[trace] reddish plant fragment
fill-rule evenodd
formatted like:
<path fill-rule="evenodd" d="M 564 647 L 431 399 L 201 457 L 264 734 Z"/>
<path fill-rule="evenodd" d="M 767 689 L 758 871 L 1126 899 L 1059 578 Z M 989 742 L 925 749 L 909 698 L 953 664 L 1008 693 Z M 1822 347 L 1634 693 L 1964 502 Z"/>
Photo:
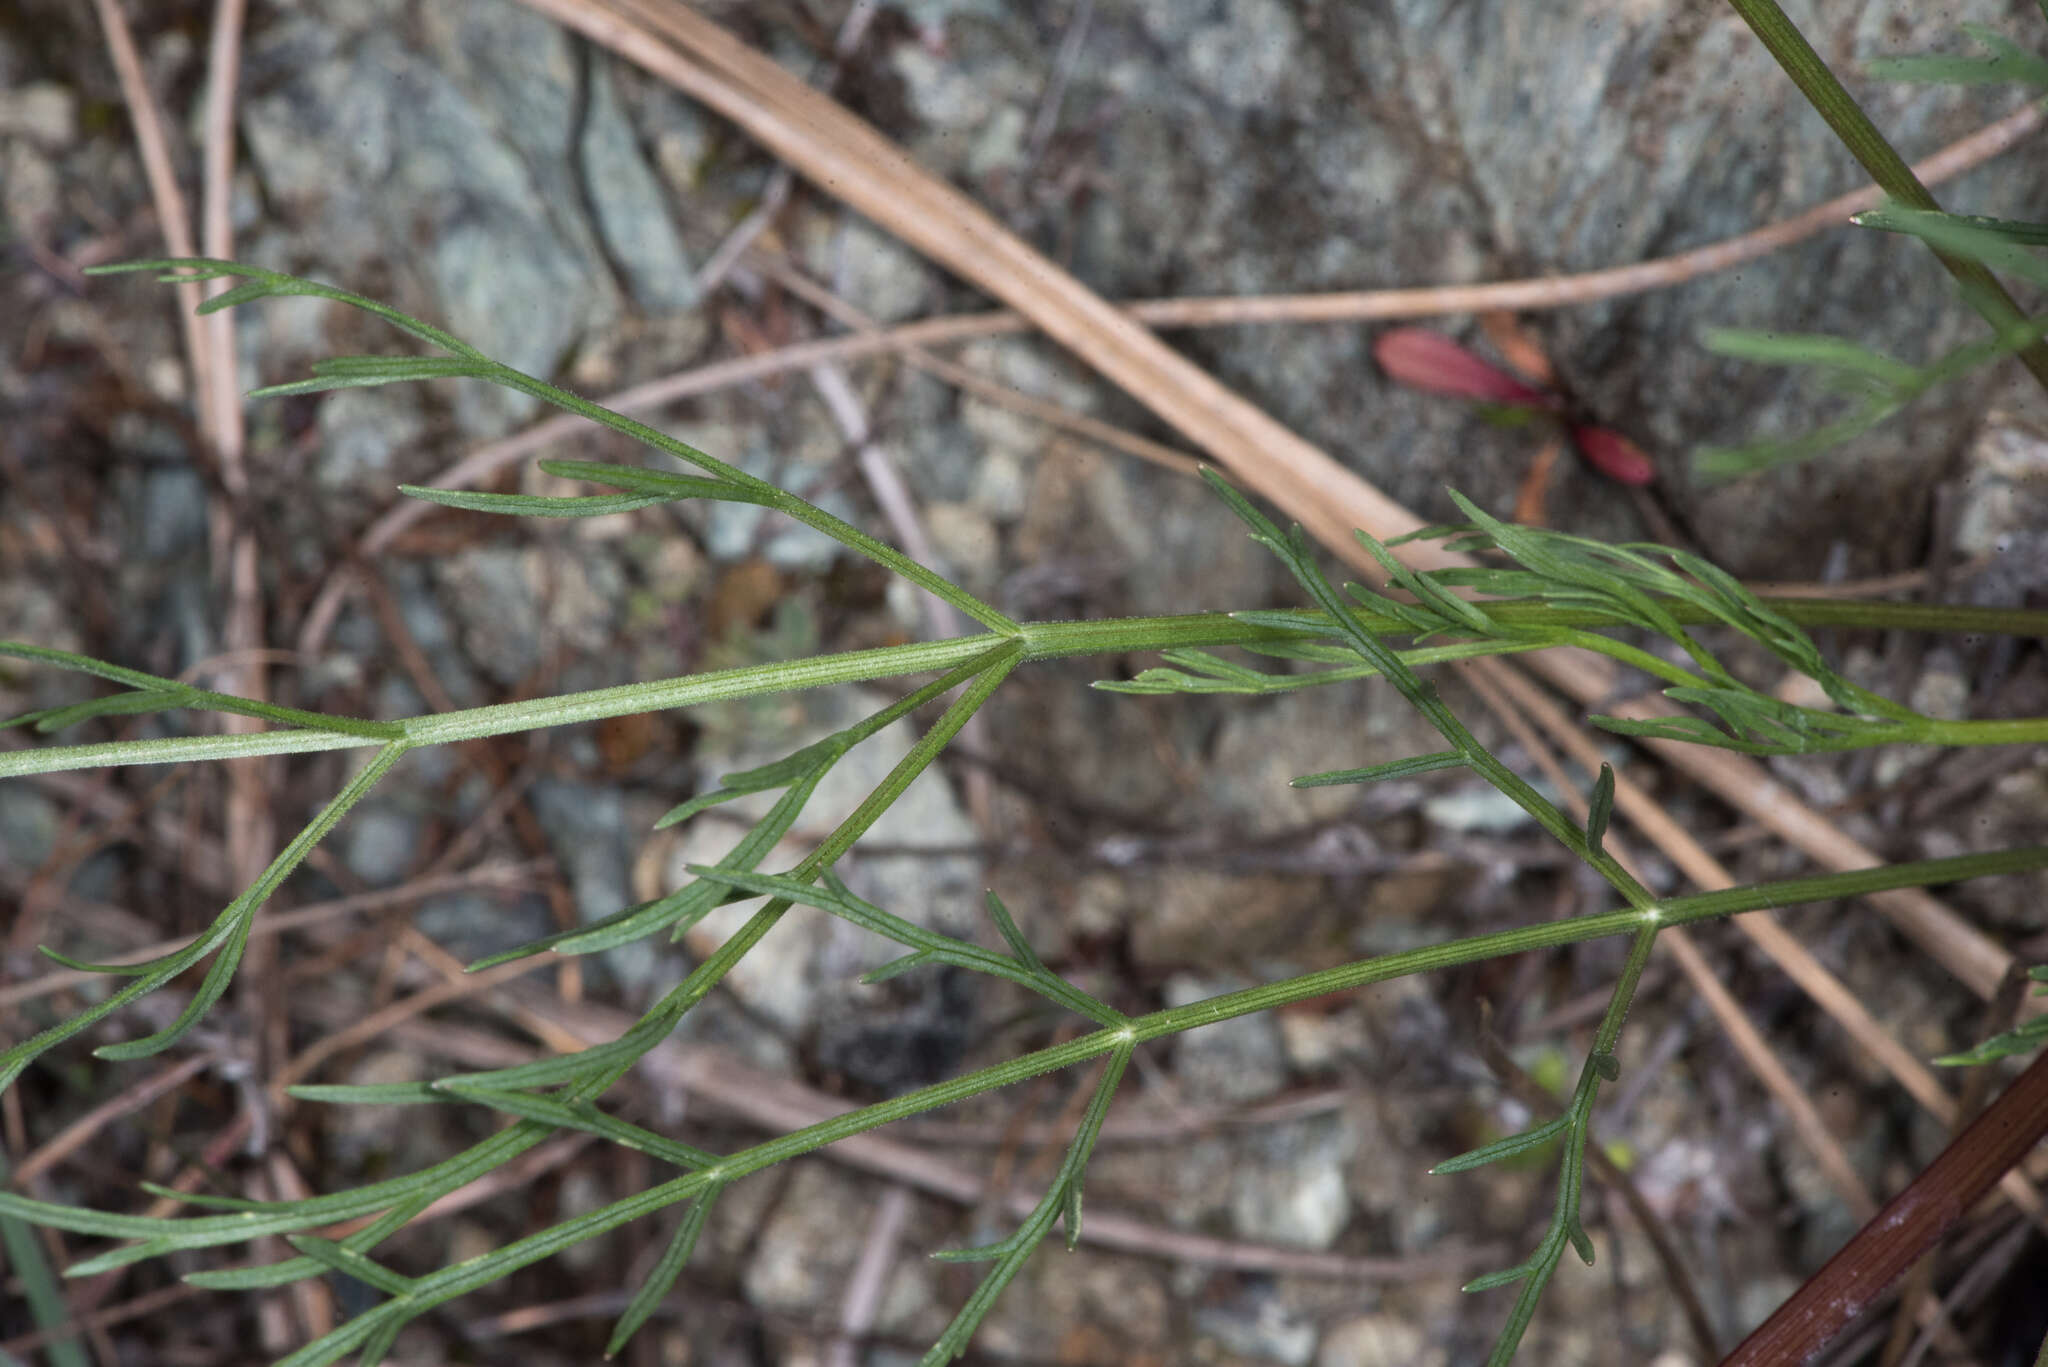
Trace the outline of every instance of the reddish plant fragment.
<path fill-rule="evenodd" d="M 1605 476 L 1623 484 L 1641 486 L 1653 482 L 1656 469 L 1647 454 L 1634 442 L 1611 429 L 1588 425 L 1574 425 L 1570 430 L 1573 443 L 1588 463 Z"/>
<path fill-rule="evenodd" d="M 1721 1367 L 1776 1367 L 1809 1361 L 1841 1333 L 2011 1169 L 2048 1133 L 2048 1052 L 2043 1052 L 2006 1090 L 1900 1193 L 1721 1363 Z"/>
<path fill-rule="evenodd" d="M 1509 369 L 1530 383 L 1547 389 L 1557 387 L 1557 377 L 1540 343 L 1512 312 L 1505 310 L 1489 310 L 1478 315 L 1483 334 L 1501 356 Z"/>
<path fill-rule="evenodd" d="M 1445 395 L 1548 410 L 1559 407 L 1559 398 L 1525 384 L 1442 334 L 1422 328 L 1395 328 L 1381 334 L 1373 345 L 1374 360 L 1393 379 L 1412 388 Z"/>
<path fill-rule="evenodd" d="M 1546 441 L 1534 459 L 1519 486 L 1511 520 L 1520 525 L 1536 527 L 1548 526 L 1545 503 L 1562 451 L 1562 443 L 1554 437 Z"/>

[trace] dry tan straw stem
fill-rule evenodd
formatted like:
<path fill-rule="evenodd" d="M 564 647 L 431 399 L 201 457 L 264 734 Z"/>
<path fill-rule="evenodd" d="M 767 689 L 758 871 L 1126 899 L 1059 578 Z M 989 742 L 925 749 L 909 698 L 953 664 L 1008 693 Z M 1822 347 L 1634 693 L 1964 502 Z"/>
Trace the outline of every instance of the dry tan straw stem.
<path fill-rule="evenodd" d="M 811 180 L 945 268 L 1004 300 L 1173 425 L 1250 487 L 1300 522 L 1331 551 L 1370 574 L 1375 568 L 1350 534 L 1355 526 L 1387 540 L 1421 526 L 1419 518 L 1208 375 L 1009 232 L 965 196 L 921 169 L 887 138 L 706 19 L 679 5 L 620 0 L 602 7 L 579 0 L 527 0 L 530 4 L 653 72 L 733 121 Z M 1865 867 L 1881 862 L 1771 782 L 1761 765 L 1722 751 L 1662 744 L 1656 752 L 1833 869 Z M 1875 901 L 1922 949 L 1982 996 L 1995 990 L 2010 956 L 1930 896 L 1894 893 Z M 1530 667 L 1585 705 L 1607 704 L 1615 671 L 1602 658 L 1575 651 L 1545 651 L 1529 658 Z M 1432 542 L 1403 547 L 1410 564 L 1423 568 L 1460 563 Z M 1489 671 L 1511 668 L 1498 660 L 1475 665 Z"/>
<path fill-rule="evenodd" d="M 191 230 L 189 209 L 172 163 L 162 121 L 147 82 L 133 37 L 118 0 L 93 0 L 124 99 L 128 106 L 152 199 L 168 254 L 181 258 L 197 255 Z M 176 290 L 187 358 L 192 371 L 193 392 L 203 428 L 214 396 L 202 323 L 196 311 L 203 298 L 198 283 L 181 283 Z"/>

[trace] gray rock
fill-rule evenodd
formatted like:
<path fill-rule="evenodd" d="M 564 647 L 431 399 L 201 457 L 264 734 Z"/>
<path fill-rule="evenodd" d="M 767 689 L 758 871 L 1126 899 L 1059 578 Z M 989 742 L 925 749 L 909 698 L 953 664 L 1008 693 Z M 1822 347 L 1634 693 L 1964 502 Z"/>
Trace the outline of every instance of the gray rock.
<path fill-rule="evenodd" d="M 1215 21 L 1196 28 L 1186 39 L 1190 74 L 1203 89 L 1237 110 L 1257 110 L 1278 103 L 1290 79 L 1312 78 L 1316 66 L 1301 61 L 1298 51 L 1302 36 L 1295 17 L 1281 0 L 1225 0 Z"/>
<path fill-rule="evenodd" d="M 631 886 L 631 858 L 639 831 L 628 823 L 624 795 L 617 787 L 549 780 L 536 782 L 529 797 L 546 831 L 552 852 L 568 878 L 580 918 L 587 923 L 618 912 L 634 902 Z M 653 942 L 637 942 L 605 951 L 599 958 L 606 970 L 630 993 L 644 992 L 677 956 L 656 936 Z"/>
<path fill-rule="evenodd" d="M 458 336 L 520 370 L 544 376 L 553 371 L 587 329 L 613 318 L 620 304 L 601 251 L 608 245 L 630 283 L 652 307 L 683 308 L 691 298 L 688 267 L 606 76 L 591 76 L 561 29 L 517 4 L 483 0 L 478 4 L 422 11 L 400 23 L 365 21 L 359 28 L 296 17 L 269 30 L 250 52 L 253 96 L 245 105 L 243 127 L 267 195 L 297 212 L 308 229 L 297 250 L 319 257 L 328 273 L 355 277 L 394 243 L 424 244 L 413 264 L 434 294 L 422 307 Z M 532 411 L 535 401 L 502 390 L 467 384 L 453 391 L 457 416 L 472 433 L 489 434 Z M 604 237 L 583 216 L 572 152 L 580 99 L 588 102 L 580 147 Z M 417 44 L 400 35 L 410 21 L 419 24 Z"/>
<path fill-rule="evenodd" d="M 74 91 L 55 82 L 38 80 L 0 89 L 0 137 L 21 136 L 47 150 L 61 150 L 74 143 L 78 134 L 78 99 Z"/>
<path fill-rule="evenodd" d="M 1992 411 L 1969 447 L 1962 476 L 1962 490 L 1956 515 L 1955 546 L 1962 555 L 1993 557 L 1990 565 L 1971 578 L 1966 590 L 1971 601 L 1989 605 L 2017 606 L 2048 580 L 2048 428 L 2023 408 Z"/>
<path fill-rule="evenodd" d="M 150 468 L 136 487 L 130 513 L 131 525 L 139 530 L 137 549 L 145 559 L 164 560 L 201 551 L 208 542 L 208 493 L 200 474 L 188 467 Z"/>
<path fill-rule="evenodd" d="M 768 1223 L 762 1228 L 742 1277 L 742 1288 L 749 1303 L 762 1310 L 785 1313 L 811 1313 L 841 1290 L 858 1256 L 862 1233 L 872 1219 L 872 1199 L 863 1185 L 824 1162 L 800 1159 Z"/>
<path fill-rule="evenodd" d="M 467 962 L 544 937 L 555 930 L 546 901 L 537 895 L 498 897 L 478 892 L 457 892 L 423 900 L 414 916 L 415 927 L 451 954 Z"/>
<path fill-rule="evenodd" d="M 898 322 L 927 310 L 935 278 L 921 256 L 861 218 L 844 214 L 831 234 L 812 237 L 807 254 L 811 269 L 832 283 L 845 300 L 879 321 Z"/>
<path fill-rule="evenodd" d="M 541 609 L 525 551 L 496 545 L 469 548 L 438 563 L 434 568 L 456 618 L 462 623 L 461 636 L 464 651 L 497 683 L 513 687 L 539 664 L 544 646 Z"/>
<path fill-rule="evenodd" d="M 593 62 L 589 74 L 588 104 L 581 153 L 585 189 L 595 213 L 598 232 L 641 308 L 656 312 L 676 312 L 694 307 L 699 302 L 693 267 L 670 215 L 662 188 L 643 157 L 619 102 L 615 82 L 606 63 Z"/>
<path fill-rule="evenodd" d="M 1351 1211 L 1344 1169 L 1355 1151 L 1355 1137 L 1336 1115 L 1263 1131 L 1250 1146 L 1253 1158 L 1239 1169 L 1232 1182 L 1231 1209 L 1238 1234 L 1250 1240 L 1304 1248 L 1329 1249 L 1348 1224 Z"/>
<path fill-rule="evenodd" d="M 1305 1367 L 1314 1357 L 1319 1335 L 1314 1322 L 1292 1311 L 1270 1288 L 1253 1287 L 1225 1304 L 1204 1306 L 1195 1312 L 1197 1331 L 1233 1353 L 1264 1361 Z"/>
<path fill-rule="evenodd" d="M 60 814 L 55 803 L 24 782 L 0 784 L 0 853 L 11 868 L 27 872 L 40 868 L 53 852 L 61 823 Z"/>
<path fill-rule="evenodd" d="M 22 225 L 41 237 L 60 211 L 61 178 L 56 163 L 26 138 L 11 138 L 0 143 L 0 205 L 10 223 Z"/>
<path fill-rule="evenodd" d="M 1342 1321 L 1324 1334 L 1315 1359 L 1317 1367 L 1439 1367 L 1449 1359 L 1440 1347 L 1428 1347 L 1421 1327 L 1395 1314 L 1372 1314 Z"/>
<path fill-rule="evenodd" d="M 398 882 L 418 854 L 421 831 L 418 818 L 386 803 L 374 802 L 361 805 L 348 815 L 341 833 L 342 857 L 350 871 L 365 882 L 380 887 Z"/>
<path fill-rule="evenodd" d="M 401 477 L 394 467 L 395 453 L 419 440 L 426 429 L 419 394 L 413 386 L 387 386 L 378 388 L 345 389 L 328 395 L 320 406 L 318 424 L 323 441 L 314 463 L 314 480 L 327 490 L 353 489 L 368 494 L 388 495 Z"/>

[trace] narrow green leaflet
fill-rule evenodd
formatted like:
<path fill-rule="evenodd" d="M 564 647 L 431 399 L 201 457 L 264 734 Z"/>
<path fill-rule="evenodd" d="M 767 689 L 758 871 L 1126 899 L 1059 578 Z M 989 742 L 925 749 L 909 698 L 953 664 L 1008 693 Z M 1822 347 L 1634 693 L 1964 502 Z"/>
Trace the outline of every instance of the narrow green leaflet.
<path fill-rule="evenodd" d="M 2048 224 L 1986 216 L 1947 214 L 1941 216 L 1956 224 L 1978 230 L 2004 242 L 2027 246 L 2048 246 Z M 1887 231 L 1907 231 L 1900 226 L 1899 210 L 1867 210 L 1851 216 L 1851 221 L 1858 226 Z"/>
<path fill-rule="evenodd" d="M 1326 772 L 1299 777 L 1292 780 L 1290 786 L 1300 788 L 1370 783 L 1411 777 L 1448 768 L 1463 767 L 1466 762 L 1464 756 L 1454 750 L 1396 760 L 1362 768 Z"/>
<path fill-rule="evenodd" d="M 1429 1171 L 1436 1175 L 1456 1174 L 1514 1157 L 1554 1142 L 1570 1128 L 1569 1116 L 1558 1118 L 1539 1126 L 1503 1138 L 1436 1164 Z"/>
<path fill-rule="evenodd" d="M 2017 275 L 2037 285 L 2048 285 L 2048 256 L 2032 249 L 2037 244 L 2016 239 L 2010 230 L 1951 214 L 1911 209 L 1891 203 L 1855 216 L 1859 225 L 1918 237 L 1940 251 L 1972 258 L 2001 273 Z M 2040 225 L 2025 225 L 2037 234 L 2048 235 L 2048 229 Z"/>
<path fill-rule="evenodd" d="M 422 501 L 459 509 L 493 514 L 558 518 L 578 518 L 602 516 L 633 511 L 671 501 L 661 496 L 639 495 L 552 496 L 496 493 L 401 485 L 398 492 Z"/>
<path fill-rule="evenodd" d="M 1604 840 L 1614 804 L 1615 780 L 1611 766 L 1603 762 L 1590 799 L 1586 839 L 1588 848 L 1597 852 L 1604 851 Z"/>
<path fill-rule="evenodd" d="M 2026 50 L 1989 27 L 1975 23 L 1961 25 L 1962 30 L 1992 52 L 1988 57 L 1935 54 L 1864 58 L 1864 70 L 1873 78 L 1905 82 L 1961 84 L 2025 84 L 2048 92 L 2048 59 Z"/>

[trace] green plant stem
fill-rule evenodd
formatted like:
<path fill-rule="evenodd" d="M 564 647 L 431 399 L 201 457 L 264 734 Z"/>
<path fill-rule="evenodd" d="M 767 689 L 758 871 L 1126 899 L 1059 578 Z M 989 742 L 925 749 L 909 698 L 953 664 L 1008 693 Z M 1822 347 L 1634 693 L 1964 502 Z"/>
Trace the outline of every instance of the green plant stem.
<path fill-rule="evenodd" d="M 1120 1047 L 1358 987 L 1516 953 L 1563 946 L 1645 929 L 1649 913 L 1628 908 L 1475 936 L 1459 941 L 1389 954 L 1136 1017 L 1125 1028 L 1105 1029 L 806 1127 L 720 1159 L 715 1165 L 666 1185 L 672 1201 L 872 1129 L 1049 1072 L 1101 1057 Z M 35 1201 L 0 1190 L 0 1212 L 87 1234 L 152 1241 L 147 1253 L 124 1247 L 71 1269 L 72 1276 L 122 1265 L 155 1251 L 220 1245 L 308 1228 L 381 1210 L 424 1173 L 297 1203 L 259 1203 L 238 1214 L 167 1219 L 119 1215 Z M 2048 845 L 1913 862 L 1762 884 L 1664 900 L 1652 909 L 1657 927 L 1688 925 L 1744 912 L 2048 868 Z M 429 1170 L 445 1179 L 479 1176 L 507 1157 L 491 1147 L 500 1135 Z"/>
<path fill-rule="evenodd" d="M 998 633 L 819 656 L 797 661 L 734 668 L 545 698 L 374 723 L 301 712 L 309 727 L 227 735 L 26 748 L 0 752 L 0 778 L 104 766 L 179 762 L 354 748 L 403 739 L 409 748 L 752 696 L 952 669 L 1012 639 L 1020 644 L 1019 664 L 1076 656 L 1211 646 L 1285 643 L 1305 635 L 1334 635 L 1328 617 L 1303 610 L 1300 633 L 1249 624 L 1222 613 L 1025 624 L 1013 635 Z M 1822 599 L 1775 598 L 1763 601 L 1802 625 L 2008 634 L 2048 639 L 2048 612 Z M 2048 739 L 2048 724 L 2024 721 L 1943 723 L 1942 743 L 1974 744 Z M 1609 623 L 1606 614 L 1500 601 L 1486 606 L 1500 621 L 1519 626 L 1585 627 Z M 1410 629 L 1394 619 L 1356 611 L 1350 616 L 1368 633 L 1402 635 Z M 1688 626 L 1712 620 L 1686 604 L 1670 603 L 1669 614 Z M 28 653 L 14 643 L 0 642 L 0 654 Z M 1499 643 L 1502 652 L 1530 649 L 1526 643 Z"/>
<path fill-rule="evenodd" d="M 1939 204 L 1774 0 L 1728 0 L 1820 116 L 1881 189 L 1895 201 L 1910 208 L 1938 212 Z M 2025 322 L 2013 298 L 1980 262 L 1936 250 L 1937 259 L 1961 287 L 1965 298 L 1999 335 Z M 2048 346 L 2038 341 L 2017 352 L 2018 357 L 2044 389 L 2048 389 Z"/>

